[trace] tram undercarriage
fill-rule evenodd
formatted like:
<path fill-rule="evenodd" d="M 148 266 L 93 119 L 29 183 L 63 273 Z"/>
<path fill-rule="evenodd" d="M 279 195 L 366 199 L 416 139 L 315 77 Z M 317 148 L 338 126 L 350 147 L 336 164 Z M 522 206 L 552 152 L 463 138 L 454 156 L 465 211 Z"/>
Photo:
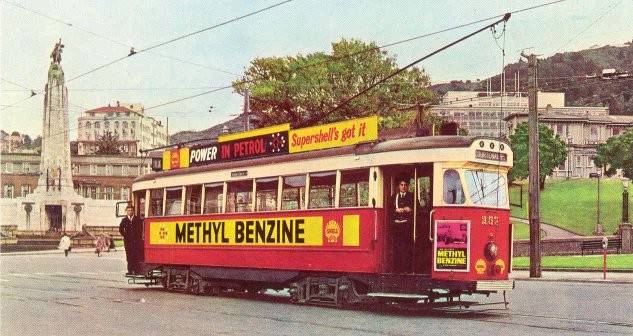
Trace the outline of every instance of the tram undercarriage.
<path fill-rule="evenodd" d="M 242 292 L 256 294 L 262 294 L 268 290 L 287 291 L 291 303 L 339 307 L 352 307 L 370 304 L 394 304 L 432 308 L 467 307 L 483 305 L 475 301 L 466 301 L 462 298 L 467 295 L 480 294 L 487 296 L 499 292 L 503 293 L 503 301 L 485 304 L 503 304 L 507 309 L 506 291 L 514 288 L 514 281 L 497 281 L 491 282 L 434 280 L 423 274 L 349 274 L 322 272 L 286 271 L 200 267 L 146 265 L 147 271 L 142 275 L 128 275 L 128 283 L 148 286 L 161 286 L 166 290 L 201 295 L 217 295 Z"/>

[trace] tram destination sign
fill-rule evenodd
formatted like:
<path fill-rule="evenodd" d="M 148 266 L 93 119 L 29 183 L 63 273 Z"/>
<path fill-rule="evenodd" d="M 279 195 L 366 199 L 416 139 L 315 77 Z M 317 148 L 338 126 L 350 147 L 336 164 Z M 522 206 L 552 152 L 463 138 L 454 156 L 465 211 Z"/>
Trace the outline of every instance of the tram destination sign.
<path fill-rule="evenodd" d="M 507 154 L 498 152 L 480 150 L 476 150 L 475 153 L 475 157 L 478 159 L 490 160 L 495 161 L 507 161 Z"/>

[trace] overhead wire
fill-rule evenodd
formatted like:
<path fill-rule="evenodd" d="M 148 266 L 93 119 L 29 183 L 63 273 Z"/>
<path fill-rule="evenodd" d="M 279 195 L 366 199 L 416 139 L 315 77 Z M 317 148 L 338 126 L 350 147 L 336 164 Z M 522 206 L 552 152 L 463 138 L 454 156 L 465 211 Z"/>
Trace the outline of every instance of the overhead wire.
<path fill-rule="evenodd" d="M 137 50 L 131 49 L 128 55 L 121 57 L 73 77 L 66 81 L 67 83 L 80 78 L 104 68 L 121 61 L 129 57 L 152 50 L 159 47 L 184 39 L 203 32 L 218 28 L 223 26 L 243 19 L 266 11 L 285 4 L 294 1 L 292 0 L 285 0 L 264 8 L 233 18 L 211 26 L 186 34 L 177 37 L 151 46 Z"/>
<path fill-rule="evenodd" d="M 504 17 L 509 14 L 523 12 L 563 2 L 567 0 L 558 0 L 538 5 L 527 7 L 522 9 L 478 20 L 426 34 L 387 44 L 383 46 L 371 48 L 358 52 L 343 56 L 346 57 L 352 57 L 362 53 L 370 52 L 379 49 L 395 45 L 438 34 L 444 32 L 464 27 L 495 18 Z M 200 93 L 172 100 L 145 108 L 146 111 L 158 108 L 205 95 L 227 89 L 233 88 L 234 84 L 230 84 Z M 82 76 L 112 64 L 116 61 L 121 61 L 119 59 L 86 73 L 79 76 Z M 234 83 L 237 85 L 253 82 L 255 80 L 244 80 Z M 314 66 L 313 64 L 295 69 L 296 70 L 300 70 L 307 67 Z M 286 3 L 293 0 L 289 0 L 276 4 L 276 6 Z M 273 7 L 271 6 L 258 11 L 260 12 Z M 409 65 L 410 66 L 417 64 L 417 62 Z M 144 49 L 146 51 L 153 47 L 148 48 Z M 483 28 L 488 29 L 490 25 Z M 325 63 L 332 60 L 326 60 Z M 80 78 L 78 76 L 72 79 Z M 221 23 L 220 25 L 228 23 Z M 359 96 L 358 93 L 355 97 Z M 233 21 L 238 18 L 231 20 Z M 209 27 L 207 30 L 212 28 Z M 369 90 L 364 90 L 365 92 Z"/>
<path fill-rule="evenodd" d="M 95 32 L 87 29 L 78 25 L 73 24 L 59 19 L 32 9 L 26 7 L 20 4 L 18 4 L 5 0 L 0 0 L 1 1 L 13 6 L 38 15 L 71 28 L 77 29 L 81 31 L 100 38 L 104 39 L 113 43 L 117 45 L 123 46 L 127 48 L 133 48 L 133 45 L 115 40 L 109 37 Z M 188 64 L 208 69 L 214 71 L 221 72 L 235 76 L 239 76 L 240 75 L 227 70 L 213 67 L 175 57 L 154 52 L 149 52 L 150 54 Z"/>
<path fill-rule="evenodd" d="M 605 16 L 615 8 L 622 2 L 620 1 L 616 2 L 614 2 L 610 4 L 608 9 L 605 11 L 587 26 L 576 34 L 576 35 L 559 47 L 552 52 L 555 53 L 561 50 L 572 42 L 577 38 L 583 34 L 589 29 L 597 23 Z"/>
<path fill-rule="evenodd" d="M 375 47 L 372 47 L 334 58 L 332 58 L 295 68 L 294 71 L 298 71 L 318 65 L 353 57 L 362 54 L 378 50 L 400 44 L 439 34 L 445 32 L 473 25 L 479 23 L 502 17 L 507 14 L 519 13 L 564 2 L 565 0 L 558 0 L 538 5 L 532 6 L 517 10 L 477 20 L 451 27 L 401 40 Z M 179 102 L 191 99 L 222 90 L 232 88 L 236 85 L 246 84 L 258 81 L 253 79 L 251 80 L 242 80 L 238 81 L 233 84 L 207 91 L 206 92 L 190 96 L 180 98 L 149 107 L 145 109 L 146 111 Z"/>

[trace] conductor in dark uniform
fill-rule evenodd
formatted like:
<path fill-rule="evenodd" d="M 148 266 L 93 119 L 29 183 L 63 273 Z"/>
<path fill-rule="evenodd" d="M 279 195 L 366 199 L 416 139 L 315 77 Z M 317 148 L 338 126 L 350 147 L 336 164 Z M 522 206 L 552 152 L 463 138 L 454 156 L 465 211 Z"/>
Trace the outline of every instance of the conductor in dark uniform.
<path fill-rule="evenodd" d="M 126 216 L 121 221 L 119 228 L 119 232 L 123 236 L 126 253 L 128 275 L 140 273 L 140 261 L 142 260 L 143 252 L 143 244 L 142 237 L 143 223 L 140 217 L 134 215 L 134 207 L 128 206 L 126 209 Z"/>
<path fill-rule="evenodd" d="M 404 178 L 398 178 L 398 192 L 392 196 L 390 202 L 392 225 L 394 271 L 400 273 L 409 273 L 413 272 L 413 219 L 414 199 L 413 195 L 409 190 L 408 179 Z"/>

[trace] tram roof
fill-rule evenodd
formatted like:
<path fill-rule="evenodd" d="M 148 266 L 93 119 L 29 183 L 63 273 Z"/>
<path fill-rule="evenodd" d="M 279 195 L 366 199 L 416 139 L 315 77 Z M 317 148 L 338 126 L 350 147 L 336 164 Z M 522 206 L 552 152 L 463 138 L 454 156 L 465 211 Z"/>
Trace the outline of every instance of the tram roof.
<path fill-rule="evenodd" d="M 421 149 L 454 148 L 464 148 L 468 147 L 475 141 L 479 139 L 488 139 L 505 142 L 501 139 L 495 138 L 476 136 L 467 136 L 450 135 L 446 136 L 436 136 L 412 137 L 393 139 L 383 139 L 371 142 L 337 148 L 325 149 L 304 152 L 234 161 L 225 162 L 193 167 L 156 172 L 151 173 L 140 176 L 133 181 L 136 182 L 152 180 L 159 177 L 164 177 L 226 169 L 233 169 L 237 168 L 303 160 L 348 155 L 363 155 L 386 152 L 397 151 Z"/>

